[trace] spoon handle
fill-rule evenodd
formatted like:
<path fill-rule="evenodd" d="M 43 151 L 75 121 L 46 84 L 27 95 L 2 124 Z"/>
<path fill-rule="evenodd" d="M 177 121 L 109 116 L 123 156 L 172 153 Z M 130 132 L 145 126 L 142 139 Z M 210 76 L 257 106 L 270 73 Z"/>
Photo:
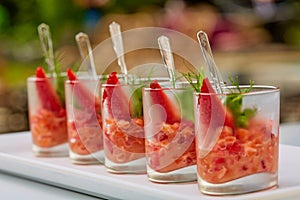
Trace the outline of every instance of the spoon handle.
<path fill-rule="evenodd" d="M 118 23 L 114 22 L 112 22 L 109 26 L 110 33 L 112 37 L 113 47 L 116 54 L 118 58 L 118 64 L 120 67 L 123 75 L 127 76 L 127 69 L 124 56 L 124 50 L 123 43 L 120 26 Z"/>
<path fill-rule="evenodd" d="M 87 57 L 88 57 L 87 68 L 89 75 L 95 80 L 97 80 L 97 75 L 96 71 L 95 66 L 92 49 L 91 46 L 88 35 L 84 33 L 80 32 L 75 37 L 80 54 L 83 60 Z"/>
<path fill-rule="evenodd" d="M 160 36 L 158 39 L 158 42 L 160 50 L 161 55 L 164 63 L 167 69 L 169 76 L 171 82 L 172 82 L 174 88 L 175 86 L 175 70 L 174 61 L 170 44 L 168 37 L 164 36 Z"/>
<path fill-rule="evenodd" d="M 54 75 L 55 65 L 54 59 L 53 46 L 51 37 L 50 28 L 47 24 L 43 23 L 38 26 L 38 32 L 41 44 L 42 49 L 44 54 L 45 60 L 48 66 L 48 71 L 51 77 L 55 76 Z"/>
<path fill-rule="evenodd" d="M 203 31 L 199 31 L 197 35 L 199 43 L 200 43 L 201 50 L 205 60 L 208 66 L 211 78 L 213 82 L 213 84 L 216 88 L 216 93 L 223 93 L 222 84 L 224 83 L 221 76 L 220 72 L 214 61 L 213 55 L 211 49 L 209 42 L 209 40 L 207 34 Z"/>

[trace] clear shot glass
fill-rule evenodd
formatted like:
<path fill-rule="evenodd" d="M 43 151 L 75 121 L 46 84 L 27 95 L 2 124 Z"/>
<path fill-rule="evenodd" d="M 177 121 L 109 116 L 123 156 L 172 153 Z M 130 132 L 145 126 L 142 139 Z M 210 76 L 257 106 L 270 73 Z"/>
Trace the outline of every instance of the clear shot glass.
<path fill-rule="evenodd" d="M 101 113 L 100 90 L 99 86 L 101 79 L 97 80 L 87 79 L 69 80 L 65 81 L 65 91 L 67 113 L 68 129 L 69 156 L 73 164 L 93 164 L 104 163 L 103 139 L 102 132 L 102 118 Z"/>
<path fill-rule="evenodd" d="M 147 173 L 148 179 L 153 182 L 164 183 L 186 182 L 195 181 L 197 177 L 196 172 L 196 161 L 195 138 L 193 102 L 193 90 L 189 83 L 177 83 L 175 88 L 168 85 L 164 85 L 160 88 L 154 88 L 148 87 L 143 89 L 144 118 L 146 139 L 145 140 L 146 145 Z"/>
<path fill-rule="evenodd" d="M 145 144 L 144 122 L 143 118 L 142 89 L 145 83 L 144 83 L 139 80 L 132 80 L 128 78 L 127 83 L 124 83 L 124 80 L 120 80 L 120 84 L 101 84 L 102 119 L 103 127 L 104 152 L 105 156 L 105 166 L 108 172 L 115 173 L 146 173 Z"/>
<path fill-rule="evenodd" d="M 227 87 L 224 94 L 208 93 L 194 93 L 195 127 L 196 135 L 197 168 L 198 184 L 199 190 L 203 193 L 213 195 L 228 195 L 252 192 L 266 189 L 276 187 L 278 183 L 278 167 L 279 125 L 280 111 L 279 113 L 280 99 L 280 93 L 279 88 L 271 86 L 259 86 L 254 85 L 251 91 L 246 93 L 239 92 L 251 86 Z"/>
<path fill-rule="evenodd" d="M 51 78 L 47 77 L 43 78 L 32 77 L 27 78 L 28 103 L 29 117 L 30 128 L 32 137 L 32 149 L 33 153 L 37 156 L 47 157 L 64 156 L 68 156 L 68 140 L 67 125 L 65 103 L 64 104 L 63 84 L 62 87 L 60 93 L 55 89 L 58 83 L 58 78 Z"/>

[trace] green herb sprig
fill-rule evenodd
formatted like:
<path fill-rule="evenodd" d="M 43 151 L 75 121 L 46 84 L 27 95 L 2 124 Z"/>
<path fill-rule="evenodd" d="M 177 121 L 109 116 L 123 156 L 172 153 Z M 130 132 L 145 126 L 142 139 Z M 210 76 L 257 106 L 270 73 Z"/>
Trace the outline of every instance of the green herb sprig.
<path fill-rule="evenodd" d="M 250 108 L 242 109 L 243 101 L 243 94 L 251 92 L 252 88 L 254 84 L 254 81 L 250 80 L 250 87 L 243 89 L 240 88 L 238 80 L 238 76 L 234 79 L 230 77 L 229 79 L 231 82 L 233 86 L 235 86 L 238 91 L 238 93 L 233 93 L 235 92 L 231 91 L 231 94 L 227 95 L 226 100 L 225 98 L 225 103 L 227 107 L 231 112 L 233 116 L 235 125 L 236 127 L 240 127 L 244 128 L 248 126 L 249 119 L 253 117 L 256 113 L 257 112 L 257 108 Z"/>
<path fill-rule="evenodd" d="M 44 55 L 45 61 L 48 66 L 48 71 L 47 71 L 51 78 L 52 77 L 56 77 L 56 84 L 55 88 L 64 106 L 65 101 L 64 88 L 64 78 L 62 77 L 58 60 L 54 55 L 52 40 L 51 35 L 50 28 L 47 24 L 43 23 L 38 26 L 38 32 L 41 43 L 41 45 Z"/>
<path fill-rule="evenodd" d="M 202 67 L 198 73 L 190 69 L 188 73 L 181 73 L 182 75 L 190 84 L 195 90 L 197 92 L 201 92 L 202 83 L 204 78 L 205 78 L 204 71 L 204 70 Z"/>
<path fill-rule="evenodd" d="M 61 100 L 64 106 L 65 100 L 65 96 L 64 85 L 65 77 L 63 76 L 62 75 L 61 71 L 60 62 L 55 59 L 55 63 L 54 72 L 56 76 L 57 81 L 56 84 L 56 91 L 60 97 Z"/>
<path fill-rule="evenodd" d="M 133 77 L 132 79 L 128 80 L 129 85 L 132 85 L 141 84 L 141 86 L 137 87 L 133 92 L 130 97 L 129 103 L 130 102 L 131 113 L 131 117 L 136 118 L 137 118 L 143 117 L 143 113 L 142 94 L 142 89 L 146 84 L 151 82 L 151 78 L 153 73 L 154 73 L 154 68 L 151 68 L 151 69 L 145 80 L 143 81 L 141 76 Z"/>
<path fill-rule="evenodd" d="M 234 79 L 230 77 L 229 78 L 229 79 L 234 87 L 235 86 L 238 91 L 238 93 L 233 91 L 234 90 L 229 89 L 230 94 L 227 95 L 225 100 L 225 104 L 228 109 L 232 114 L 234 119 L 235 126 L 244 128 L 248 126 L 249 120 L 251 118 L 257 113 L 257 108 L 247 108 L 243 109 L 242 107 L 243 103 L 243 94 L 251 92 L 254 84 L 254 81 L 250 80 L 250 85 L 248 88 L 242 89 L 239 84 L 238 77 Z M 196 92 L 201 92 L 202 83 L 204 78 L 205 78 L 203 69 L 202 67 L 199 73 L 198 73 L 191 70 L 187 73 L 182 73 L 182 75 L 191 85 L 194 88 Z"/>

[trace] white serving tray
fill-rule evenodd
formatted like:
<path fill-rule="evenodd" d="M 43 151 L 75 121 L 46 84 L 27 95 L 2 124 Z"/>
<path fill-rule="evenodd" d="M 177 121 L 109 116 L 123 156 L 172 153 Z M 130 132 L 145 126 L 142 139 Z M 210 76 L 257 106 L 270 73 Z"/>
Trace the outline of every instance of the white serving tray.
<path fill-rule="evenodd" d="M 70 162 L 69 158 L 65 157 L 57 158 L 38 158 L 33 155 L 31 151 L 31 139 L 30 132 L 22 132 L 20 133 L 15 133 L 0 135 L 0 172 L 24 177 L 33 180 L 83 193 L 98 197 L 113 199 L 141 199 L 145 200 L 149 199 L 167 199 L 214 200 L 218 199 L 243 200 L 256 200 L 260 199 L 271 200 L 287 199 L 285 200 L 299 199 L 300 195 L 300 162 L 299 158 L 300 151 L 300 147 L 292 146 L 280 144 L 279 187 L 276 189 L 264 191 L 241 195 L 227 196 L 209 196 L 199 193 L 196 182 L 180 184 L 156 184 L 149 181 L 146 175 L 117 175 L 108 173 L 103 165 L 75 165 Z"/>

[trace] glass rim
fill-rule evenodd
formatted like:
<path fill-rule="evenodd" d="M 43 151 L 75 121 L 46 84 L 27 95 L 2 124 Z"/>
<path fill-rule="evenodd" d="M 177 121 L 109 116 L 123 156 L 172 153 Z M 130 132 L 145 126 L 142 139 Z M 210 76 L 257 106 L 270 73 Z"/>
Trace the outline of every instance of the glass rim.
<path fill-rule="evenodd" d="M 164 90 L 162 91 L 175 90 L 185 90 L 190 89 L 188 90 L 193 90 L 193 88 L 191 84 L 187 81 L 177 81 L 175 86 L 181 86 L 179 87 L 173 87 L 173 85 L 171 81 L 169 82 L 167 83 L 169 84 L 164 84 L 166 83 L 162 82 L 161 86 L 165 86 L 167 85 L 172 87 L 167 87 L 155 88 L 153 89 L 149 87 L 144 87 L 143 90 L 146 91 L 159 91 Z"/>
<path fill-rule="evenodd" d="M 65 79 L 65 83 L 67 84 L 71 84 L 86 83 L 96 83 L 101 82 L 101 79 L 93 80 L 95 79 L 85 79 L 71 80 L 67 79 L 66 81 Z"/>
<path fill-rule="evenodd" d="M 100 84 L 104 87 L 121 86 L 139 86 L 150 83 L 153 81 L 157 80 L 158 81 L 161 83 L 164 83 L 171 80 L 167 77 L 145 77 L 131 76 L 135 78 L 131 79 L 133 80 L 129 80 L 129 83 L 126 83 L 122 82 L 119 84 L 114 84 L 102 83 Z M 140 82 L 134 82 L 136 81 L 142 81 Z M 124 81 L 124 79 L 121 80 Z"/>
<path fill-rule="evenodd" d="M 28 77 L 27 80 L 28 81 L 29 81 L 44 80 L 45 78 L 36 77 L 36 75 L 32 75 Z M 58 78 L 56 76 L 50 77 L 50 74 L 48 73 L 46 73 L 46 78 L 49 79 L 53 79 Z M 62 72 L 60 73 L 64 79 L 65 78 L 67 77 L 67 72 Z"/>
<path fill-rule="evenodd" d="M 91 77 L 88 73 L 89 72 L 77 72 L 75 73 L 78 79 L 73 81 L 82 81 L 80 80 L 87 81 L 100 81 L 106 78 L 106 79 L 108 78 L 110 74 L 97 74 L 97 78 L 96 80 Z M 37 75 L 32 75 L 30 76 L 26 79 L 31 81 L 35 80 L 42 80 L 45 78 L 40 78 L 35 76 Z M 68 78 L 64 81 L 69 81 L 67 72 L 60 72 L 63 78 Z M 58 77 L 56 76 L 50 77 L 50 74 L 48 73 L 46 73 L 46 78 L 49 79 L 54 79 Z M 119 78 L 123 78 L 125 76 L 122 74 L 117 74 L 118 79 Z M 135 75 L 127 75 L 127 77 L 135 77 Z"/>
<path fill-rule="evenodd" d="M 250 95 L 263 94 L 279 92 L 280 90 L 281 89 L 277 86 L 265 85 L 253 85 L 252 88 L 254 89 L 258 89 L 258 91 L 252 91 L 245 93 L 240 93 L 236 92 L 232 93 L 229 91 L 230 92 L 225 92 L 221 94 L 221 93 L 214 93 L 208 92 L 210 93 L 198 92 L 194 92 L 195 95 L 215 95 L 220 96 L 224 95 L 239 94 L 246 96 L 246 95 Z M 221 88 L 235 89 L 238 87 L 236 86 L 235 86 L 229 85 L 231 86 L 225 86 Z M 249 85 L 240 85 L 238 86 L 242 89 L 248 88 L 251 86 Z"/>

